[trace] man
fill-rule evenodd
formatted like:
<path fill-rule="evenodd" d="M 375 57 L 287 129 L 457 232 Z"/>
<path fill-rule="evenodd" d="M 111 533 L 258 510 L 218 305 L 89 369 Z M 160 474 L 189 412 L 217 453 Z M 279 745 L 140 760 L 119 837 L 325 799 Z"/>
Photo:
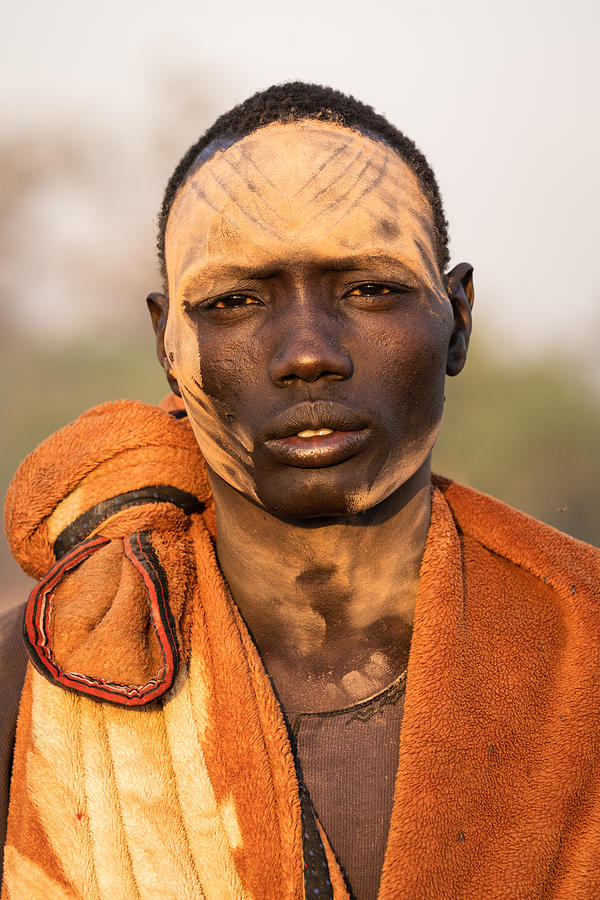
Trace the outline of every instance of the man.
<path fill-rule="evenodd" d="M 28 603 L 24 629 L 32 662 L 21 701 L 12 783 L 3 897 L 343 897 L 370 898 L 595 897 L 600 891 L 599 656 L 600 618 L 596 551 L 478 493 L 431 476 L 431 452 L 441 423 L 445 375 L 458 375 L 465 362 L 471 324 L 472 268 L 464 262 L 448 271 L 446 224 L 434 175 L 413 144 L 369 108 L 328 88 L 294 83 L 265 90 L 221 118 L 183 158 L 166 189 L 158 242 L 165 289 L 148 297 L 159 357 L 173 394 L 164 411 L 132 403 L 104 404 L 52 437 L 22 465 L 7 502 L 7 527 L 16 557 L 42 580 Z"/>

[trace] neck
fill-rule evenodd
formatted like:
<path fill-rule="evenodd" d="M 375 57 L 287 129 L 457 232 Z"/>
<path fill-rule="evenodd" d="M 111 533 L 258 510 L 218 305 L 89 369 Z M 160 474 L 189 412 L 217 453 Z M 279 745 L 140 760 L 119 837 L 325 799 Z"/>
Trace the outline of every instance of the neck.
<path fill-rule="evenodd" d="M 344 517 L 291 521 L 279 520 L 233 489 L 213 472 L 209 472 L 217 516 L 217 550 L 219 563 L 236 602 L 252 634 L 286 712 L 329 710 L 348 706 L 379 691 L 397 677 L 407 666 L 421 560 L 429 524 L 430 504 L 430 460 L 414 476 L 378 506 L 363 513 Z"/>

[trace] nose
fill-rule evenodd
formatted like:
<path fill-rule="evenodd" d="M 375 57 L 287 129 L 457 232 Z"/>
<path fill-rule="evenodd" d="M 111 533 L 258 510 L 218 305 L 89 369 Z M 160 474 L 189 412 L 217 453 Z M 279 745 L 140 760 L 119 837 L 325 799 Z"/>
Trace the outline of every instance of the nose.
<path fill-rule="evenodd" d="M 353 366 L 350 356 L 342 347 L 335 319 L 325 314 L 319 315 L 308 311 L 303 314 L 287 317 L 282 323 L 278 342 L 268 367 L 269 375 L 273 384 L 279 388 L 297 382 L 313 383 L 321 379 L 332 380 L 345 380 L 353 374 Z"/>

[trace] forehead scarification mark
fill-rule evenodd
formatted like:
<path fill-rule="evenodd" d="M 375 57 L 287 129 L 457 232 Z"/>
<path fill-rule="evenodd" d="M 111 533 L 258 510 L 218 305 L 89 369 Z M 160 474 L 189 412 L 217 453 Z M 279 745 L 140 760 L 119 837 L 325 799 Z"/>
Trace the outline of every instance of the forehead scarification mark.
<path fill-rule="evenodd" d="M 228 217 L 224 211 L 220 209 L 213 203 L 209 200 L 204 190 L 197 184 L 193 181 L 190 181 L 190 187 L 199 199 L 207 205 L 214 212 L 222 216 L 225 220 L 232 228 L 236 227 L 234 222 Z"/>
<path fill-rule="evenodd" d="M 360 159 L 364 152 L 364 148 L 361 148 L 358 153 L 354 156 L 342 170 L 343 171 L 337 173 L 335 177 L 326 185 L 314 194 L 309 201 L 309 205 L 313 203 L 322 195 L 333 189 L 337 184 Z M 364 167 L 357 177 L 357 181 L 359 179 L 364 171 Z M 342 195 L 342 199 L 345 195 L 345 194 Z M 327 210 L 330 207 L 326 207 Z"/>
<path fill-rule="evenodd" d="M 297 191 L 292 195 L 292 199 L 294 199 L 308 187 L 335 158 L 340 154 L 345 151 L 349 144 L 345 143 L 343 145 L 335 149 L 317 169 Z"/>
<path fill-rule="evenodd" d="M 253 194 L 252 199 L 257 207 L 260 202 L 271 213 L 278 217 L 282 222 L 284 218 L 281 213 L 270 204 L 264 197 L 264 193 L 253 189 L 252 194 Z M 224 158 L 224 160 L 234 174 L 239 178 L 239 174 L 233 162 L 231 160 Z M 270 185 L 275 191 L 277 190 L 274 184 L 269 179 L 265 178 L 266 183 Z M 259 170 L 255 165 L 255 167 L 259 173 L 263 177 Z M 246 186 L 250 187 L 249 182 Z M 241 208 L 238 203 L 238 208 Z"/>
<path fill-rule="evenodd" d="M 223 218 L 231 227 L 234 232 L 239 231 L 239 225 L 232 220 L 225 212 L 209 200 L 204 190 L 199 185 L 194 182 L 190 182 L 190 185 L 197 197 L 205 203 L 212 210 Z M 281 237 L 278 232 L 258 220 L 250 214 L 248 218 L 254 223 L 263 231 L 269 233 L 280 241 Z M 238 206 L 243 213 L 244 211 Z M 256 242 L 252 242 L 256 245 Z"/>
<path fill-rule="evenodd" d="M 242 145 L 238 145 L 238 151 L 242 159 L 250 164 L 269 186 L 275 190 L 277 190 L 276 186 L 264 172 L 260 168 L 249 151 L 248 147 Z M 223 157 L 228 162 L 230 161 L 226 159 L 226 153 Z"/>
<path fill-rule="evenodd" d="M 376 167 L 372 159 L 369 159 L 359 174 L 357 181 L 357 185 L 361 182 L 363 175 L 370 169 L 376 170 L 376 175 L 370 184 L 366 185 L 361 191 L 359 195 L 344 212 L 345 216 L 354 209 L 367 194 L 372 192 L 381 182 L 385 176 L 388 166 L 388 159 L 384 156 L 383 164 L 377 173 Z M 343 195 L 341 199 L 350 193 L 351 188 Z M 329 205 L 333 207 L 333 203 Z"/>
<path fill-rule="evenodd" d="M 262 221 L 255 216 L 243 205 L 238 196 L 232 189 L 228 188 L 218 176 L 208 167 L 206 172 L 221 189 L 225 195 L 246 218 L 262 230 L 281 240 L 282 236 L 279 232 Z M 236 230 L 239 230 L 239 226 L 234 226 Z M 221 215 L 225 214 L 221 211 Z"/>
<path fill-rule="evenodd" d="M 181 262 L 181 269 L 180 282 L 184 280 L 187 282 L 189 277 L 194 281 L 194 275 L 189 276 L 189 269 L 193 267 L 195 270 L 196 266 L 198 251 L 198 242 L 192 242 L 186 249 Z M 229 219 L 226 214 L 219 211 L 214 205 L 210 203 L 197 186 L 193 186 L 194 193 L 211 209 L 219 214 L 234 230 L 238 227 Z M 261 253 L 263 249 L 256 239 L 253 240 L 246 232 L 245 239 L 249 245 L 255 248 L 257 253 Z"/>
<path fill-rule="evenodd" d="M 433 224 L 430 217 L 422 211 L 416 210 L 411 204 L 406 207 L 408 213 L 415 219 L 417 220 L 425 232 L 431 232 L 433 229 Z"/>
<path fill-rule="evenodd" d="M 431 256 L 430 249 L 426 247 L 423 243 L 418 237 L 414 237 L 413 241 L 418 251 L 421 255 L 423 259 L 428 260 L 426 261 L 431 262 Z"/>
<path fill-rule="evenodd" d="M 317 219 L 322 217 L 335 207 L 339 207 L 344 199 L 348 197 L 359 186 L 364 175 L 369 169 L 373 169 L 376 173 L 371 183 L 361 188 L 358 198 L 357 197 L 344 208 L 340 209 L 340 215 L 335 218 L 331 224 L 331 228 L 335 228 L 358 204 L 363 198 L 367 194 L 374 190 L 384 177 L 387 170 L 388 161 L 385 157 L 382 164 L 378 172 L 372 159 L 367 160 L 357 177 L 346 191 L 340 196 L 333 200 L 323 209 L 317 212 L 308 224 L 313 224 Z"/>
<path fill-rule="evenodd" d="M 341 206 L 342 202 L 352 191 L 356 189 L 365 172 L 372 166 L 372 161 L 368 160 L 364 165 L 357 177 L 353 181 L 346 191 L 339 196 L 332 200 L 324 207 L 316 212 L 313 216 L 307 223 L 308 226 L 312 225 L 314 222 L 323 217 L 333 209 Z M 331 225 L 332 229 L 334 227 L 346 217 L 347 209 L 342 209 L 340 215 L 335 219 Z M 337 178 L 333 183 L 334 185 L 337 181 Z"/>

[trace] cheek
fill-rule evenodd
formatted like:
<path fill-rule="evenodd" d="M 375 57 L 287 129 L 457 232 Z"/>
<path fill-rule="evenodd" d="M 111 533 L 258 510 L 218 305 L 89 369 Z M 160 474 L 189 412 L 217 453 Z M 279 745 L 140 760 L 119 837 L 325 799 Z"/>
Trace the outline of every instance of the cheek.
<path fill-rule="evenodd" d="M 218 352 L 205 352 L 203 356 L 203 386 L 206 393 L 214 399 L 226 403 L 232 408 L 243 402 L 248 390 L 248 386 L 252 379 L 252 375 L 246 360 L 236 348 L 224 348 L 220 347 Z"/>
<path fill-rule="evenodd" d="M 445 372 L 447 352 L 447 344 L 445 340 L 437 338 L 430 332 L 426 332 L 408 348 L 408 355 L 405 361 L 405 370 L 408 376 L 414 383 L 416 388 L 435 393 L 445 381 Z"/>
<path fill-rule="evenodd" d="M 443 409 L 443 402 L 447 349 L 451 331 L 445 321 L 433 322 L 429 321 L 411 322 L 411 329 L 401 329 L 389 335 L 384 353 L 385 360 L 379 377 L 388 385 L 388 396 L 394 408 L 388 413 L 404 431 L 408 425 L 414 431 L 427 430 L 438 423 Z"/>
<path fill-rule="evenodd" d="M 244 419 L 249 406 L 256 402 L 256 398 L 265 396 L 261 388 L 266 370 L 265 358 L 260 358 L 260 343 L 252 335 L 242 337 L 234 341 L 214 341 L 207 334 L 205 342 L 200 335 L 199 344 L 199 351 L 202 361 L 203 390 L 216 401 L 227 404 L 228 408 L 234 413 L 236 418 Z"/>
<path fill-rule="evenodd" d="M 233 343 L 215 340 L 215 335 L 208 329 L 201 331 L 196 324 L 186 317 L 173 315 L 168 321 L 165 336 L 165 347 L 191 420 L 204 431 L 224 441 L 226 431 L 233 431 L 248 451 L 249 440 L 242 422 L 249 399 L 257 394 L 256 387 L 252 381 L 253 363 L 247 352 L 249 342 L 240 340 Z"/>
<path fill-rule="evenodd" d="M 388 358 L 398 372 L 421 377 L 434 376 L 438 369 L 445 367 L 448 343 L 450 336 L 450 331 L 443 322 L 412 322 L 410 328 L 395 330 L 388 336 Z"/>
<path fill-rule="evenodd" d="M 252 468 L 252 440 L 238 421 L 228 401 L 232 392 L 224 389 L 230 380 L 228 374 L 236 356 L 219 348 L 217 353 L 213 347 L 203 347 L 202 336 L 182 318 L 168 321 L 165 337 L 165 346 L 173 367 L 196 439 L 205 458 L 212 469 L 233 486 L 250 496 L 254 496 L 254 489 L 248 473 Z"/>
<path fill-rule="evenodd" d="M 200 351 L 196 333 L 183 318 L 170 315 L 165 332 L 165 347 L 168 357 L 180 386 L 185 386 L 193 383 L 202 388 L 202 368 Z"/>

